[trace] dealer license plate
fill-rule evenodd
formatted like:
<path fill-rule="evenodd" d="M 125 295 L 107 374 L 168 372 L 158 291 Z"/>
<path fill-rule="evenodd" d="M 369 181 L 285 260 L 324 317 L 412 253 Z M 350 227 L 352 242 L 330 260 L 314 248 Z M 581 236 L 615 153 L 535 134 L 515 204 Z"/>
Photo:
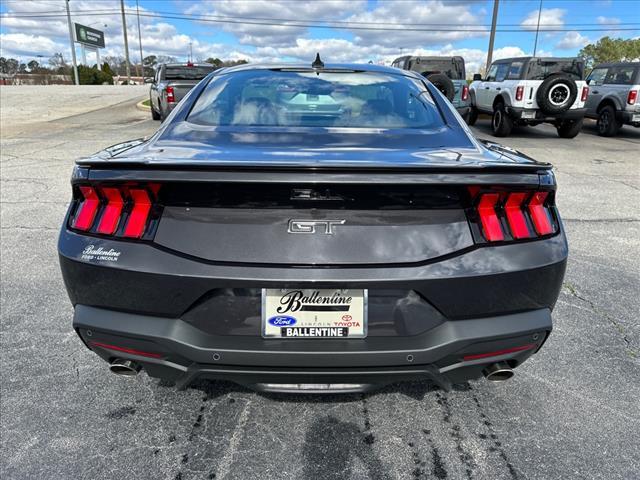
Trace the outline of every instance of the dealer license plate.
<path fill-rule="evenodd" d="M 523 111 L 521 117 L 521 118 L 526 119 L 535 119 L 536 115 L 536 112 L 534 111 Z"/>
<path fill-rule="evenodd" d="M 632 117 L 632 122 L 640 122 L 640 114 L 633 114 Z"/>
<path fill-rule="evenodd" d="M 262 337 L 275 338 L 360 338 L 366 337 L 367 331 L 367 290 L 359 289 L 262 289 Z"/>

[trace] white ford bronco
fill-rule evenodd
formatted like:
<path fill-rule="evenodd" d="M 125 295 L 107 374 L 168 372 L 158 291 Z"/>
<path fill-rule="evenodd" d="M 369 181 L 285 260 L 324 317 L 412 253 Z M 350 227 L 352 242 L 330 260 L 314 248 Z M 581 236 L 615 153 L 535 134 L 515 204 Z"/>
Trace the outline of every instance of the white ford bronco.
<path fill-rule="evenodd" d="M 559 136 L 563 138 L 573 138 L 580 132 L 586 111 L 585 104 L 590 89 L 584 80 L 584 60 L 577 58 L 553 58 L 521 57 L 494 61 L 484 79 L 478 74 L 474 75 L 474 81 L 470 84 L 471 110 L 468 123 L 473 126 L 479 113 L 492 114 L 492 131 L 495 136 L 503 137 L 509 135 L 514 125 L 537 125 L 543 122 L 555 124 Z"/>

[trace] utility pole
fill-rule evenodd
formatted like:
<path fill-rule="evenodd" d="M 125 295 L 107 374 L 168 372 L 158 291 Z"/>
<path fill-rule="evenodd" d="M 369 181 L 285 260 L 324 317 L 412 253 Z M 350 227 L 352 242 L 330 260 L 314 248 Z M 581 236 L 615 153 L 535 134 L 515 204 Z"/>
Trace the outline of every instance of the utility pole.
<path fill-rule="evenodd" d="M 138 0 L 136 0 L 137 23 L 138 29 L 139 42 L 140 56 L 140 67 L 142 71 L 142 73 L 138 72 L 138 75 L 143 77 L 144 79 L 144 73 L 143 54 L 142 50 L 141 33 L 140 21 L 139 10 L 139 4 Z"/>
<path fill-rule="evenodd" d="M 542 5 L 542 0 L 540 0 L 539 7 L 536 32 L 534 47 L 533 56 L 536 57 L 538 39 L 540 24 Z"/>
<path fill-rule="evenodd" d="M 124 41 L 125 52 L 126 72 L 128 84 L 131 84 L 131 76 L 129 54 L 128 46 L 127 29 L 126 20 L 124 6 L 124 0 L 121 0 L 121 11 L 123 27 Z"/>
<path fill-rule="evenodd" d="M 191 40 L 189 43 L 190 52 L 189 57 L 189 62 L 193 63 L 192 45 L 192 44 Z"/>
<path fill-rule="evenodd" d="M 496 29 L 498 13 L 499 5 L 499 0 L 494 0 L 493 14 L 492 19 L 492 24 L 488 51 L 487 60 L 485 71 L 485 75 L 489 70 L 492 60 L 494 44 Z"/>
<path fill-rule="evenodd" d="M 70 45 L 72 57 L 74 80 L 75 85 L 79 85 L 79 80 L 76 57 L 74 40 L 73 35 L 73 31 L 70 14 L 69 5 L 69 0 L 66 0 L 65 5 L 66 3 L 66 9 L 68 24 Z"/>

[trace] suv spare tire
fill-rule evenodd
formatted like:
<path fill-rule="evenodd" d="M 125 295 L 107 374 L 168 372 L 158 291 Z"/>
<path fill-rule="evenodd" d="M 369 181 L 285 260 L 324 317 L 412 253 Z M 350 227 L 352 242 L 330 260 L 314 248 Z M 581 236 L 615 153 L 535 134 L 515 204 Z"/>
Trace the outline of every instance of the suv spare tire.
<path fill-rule="evenodd" d="M 453 82 L 444 74 L 438 73 L 434 73 L 426 76 L 427 80 L 429 80 L 439 91 L 443 93 L 449 101 L 452 101 L 455 95 L 455 88 Z"/>
<path fill-rule="evenodd" d="M 551 114 L 555 114 L 562 113 L 568 110 L 574 102 L 577 96 L 577 87 L 575 81 L 566 75 L 560 74 L 550 76 L 542 82 L 537 91 L 536 98 L 539 107 L 544 113 Z"/>

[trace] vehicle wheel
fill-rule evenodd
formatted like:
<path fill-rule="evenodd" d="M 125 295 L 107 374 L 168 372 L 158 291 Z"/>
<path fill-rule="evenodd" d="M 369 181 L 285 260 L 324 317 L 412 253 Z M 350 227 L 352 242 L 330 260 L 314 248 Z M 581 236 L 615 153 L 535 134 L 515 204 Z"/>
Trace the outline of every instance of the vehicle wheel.
<path fill-rule="evenodd" d="M 429 80 L 439 91 L 443 93 L 449 101 L 452 101 L 455 95 L 455 88 L 453 82 L 446 75 L 438 73 L 434 73 L 426 76 L 427 80 Z"/>
<path fill-rule="evenodd" d="M 472 106 L 467 114 L 465 119 L 466 123 L 470 126 L 472 126 L 476 123 L 478 116 L 478 109 Z"/>
<path fill-rule="evenodd" d="M 564 112 L 568 110 L 574 102 L 577 96 L 577 87 L 575 83 L 569 76 L 562 74 L 556 74 L 550 76 L 542 82 L 536 93 L 536 99 L 539 107 L 544 113 L 551 114 L 556 114 Z"/>
<path fill-rule="evenodd" d="M 160 114 L 157 112 L 153 106 L 153 104 L 150 100 L 150 103 L 152 119 L 158 121 L 156 120 L 160 120 L 161 118 Z"/>
<path fill-rule="evenodd" d="M 513 121 L 508 115 L 506 111 L 503 103 L 498 103 L 494 109 L 492 120 L 492 132 L 494 136 L 501 137 L 505 137 L 509 135 L 513 127 Z"/>
<path fill-rule="evenodd" d="M 582 128 L 583 124 L 583 118 L 578 120 L 566 120 L 562 122 L 557 128 L 558 135 L 562 138 L 573 138 L 577 136 Z"/>
<path fill-rule="evenodd" d="M 621 126 L 617 121 L 615 117 L 615 111 L 613 107 L 609 105 L 605 105 L 599 112 L 597 120 L 597 125 L 598 135 L 608 137 L 615 136 L 618 132 Z"/>

